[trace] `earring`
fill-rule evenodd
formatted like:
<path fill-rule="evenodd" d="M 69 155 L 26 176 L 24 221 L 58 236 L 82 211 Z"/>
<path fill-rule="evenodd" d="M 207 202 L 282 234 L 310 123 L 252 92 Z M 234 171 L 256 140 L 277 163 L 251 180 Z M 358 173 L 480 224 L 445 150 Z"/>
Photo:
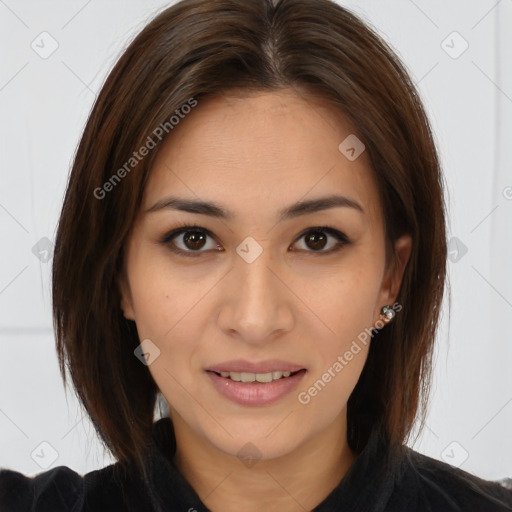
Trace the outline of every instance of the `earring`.
<path fill-rule="evenodd" d="M 382 306 L 381 313 L 386 316 L 387 320 L 390 320 L 394 318 L 395 314 L 395 311 L 389 306 L 387 305 L 383 307 Z"/>

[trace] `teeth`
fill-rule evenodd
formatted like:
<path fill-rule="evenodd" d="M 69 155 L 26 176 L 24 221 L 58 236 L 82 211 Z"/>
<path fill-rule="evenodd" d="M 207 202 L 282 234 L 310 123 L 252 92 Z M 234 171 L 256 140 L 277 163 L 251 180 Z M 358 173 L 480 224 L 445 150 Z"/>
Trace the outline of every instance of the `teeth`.
<path fill-rule="evenodd" d="M 261 373 L 237 372 L 220 372 L 222 377 L 227 378 L 239 382 L 250 383 L 256 381 L 262 383 L 268 383 L 274 380 L 278 380 L 284 377 L 289 377 L 292 372 L 286 371 L 273 371 L 275 372 Z"/>

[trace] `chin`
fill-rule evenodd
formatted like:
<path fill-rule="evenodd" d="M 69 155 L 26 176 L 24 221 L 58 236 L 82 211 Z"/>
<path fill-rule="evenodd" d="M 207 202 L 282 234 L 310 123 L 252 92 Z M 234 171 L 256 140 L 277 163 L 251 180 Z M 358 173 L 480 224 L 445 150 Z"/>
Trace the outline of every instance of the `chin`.
<path fill-rule="evenodd" d="M 248 419 L 244 421 L 222 422 L 223 428 L 216 423 L 205 425 L 201 428 L 203 438 L 217 449 L 229 455 L 239 458 L 242 463 L 246 458 L 249 462 L 248 467 L 251 460 L 266 460 L 279 458 L 293 452 L 302 442 L 306 442 L 309 436 L 307 432 L 295 425 L 289 424 L 285 426 L 281 423 L 288 413 L 284 413 L 277 418 L 268 419 L 259 423 L 257 421 Z M 308 424 L 302 421 L 303 426 Z"/>

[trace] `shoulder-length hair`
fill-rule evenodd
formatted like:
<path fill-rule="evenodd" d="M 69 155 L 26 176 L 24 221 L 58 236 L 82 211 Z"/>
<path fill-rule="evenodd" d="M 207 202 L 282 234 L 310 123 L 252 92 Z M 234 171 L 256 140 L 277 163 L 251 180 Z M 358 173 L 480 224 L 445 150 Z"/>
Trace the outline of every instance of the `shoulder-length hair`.
<path fill-rule="evenodd" d="M 123 246 L 134 223 L 151 166 L 165 138 L 172 137 L 172 117 L 186 111 L 182 106 L 201 107 L 201 99 L 234 89 L 271 92 L 290 88 L 300 95 L 313 94 L 350 120 L 366 148 L 383 207 L 387 247 L 393 265 L 393 240 L 405 233 L 412 235 L 412 249 L 397 300 L 404 308 L 373 339 L 364 369 L 348 403 L 347 443 L 358 453 L 364 448 L 373 425 L 380 422 L 393 445 L 402 446 L 412 429 L 420 408 L 423 427 L 429 395 L 433 346 L 436 335 L 446 271 L 445 207 L 442 174 L 429 122 L 411 78 L 397 56 L 374 30 L 346 9 L 329 0 L 183 0 L 162 11 L 134 38 L 113 68 L 96 99 L 75 156 L 58 225 L 53 265 L 53 314 L 60 371 L 66 385 L 66 365 L 75 389 L 101 440 L 123 467 L 131 462 L 142 468 L 145 444 L 152 430 L 158 389 L 147 368 L 133 353 L 140 342 L 134 322 L 123 318 L 118 280 L 123 267 Z"/>

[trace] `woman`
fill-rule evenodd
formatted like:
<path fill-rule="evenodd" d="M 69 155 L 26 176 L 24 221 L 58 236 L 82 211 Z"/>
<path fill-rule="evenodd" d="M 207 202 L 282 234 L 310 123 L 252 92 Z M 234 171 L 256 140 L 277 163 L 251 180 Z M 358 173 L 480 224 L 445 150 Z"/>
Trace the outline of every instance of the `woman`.
<path fill-rule="evenodd" d="M 417 415 L 425 416 L 433 349 L 445 281 L 446 250 L 443 181 L 429 123 L 411 80 L 395 55 L 377 35 L 349 11 L 328 0 L 245 0 L 183 0 L 160 14 L 144 28 L 120 58 L 100 92 L 77 151 L 59 223 L 53 269 L 53 307 L 59 359 L 64 381 L 67 367 L 74 386 L 101 439 L 118 462 L 82 476 L 62 465 L 31 478 L 5 468 L 0 475 L 0 510 L 262 511 L 421 511 L 512 510 L 512 491 L 414 451 L 405 445 Z M 162 394 L 170 414 L 154 422 L 155 405 Z"/>

